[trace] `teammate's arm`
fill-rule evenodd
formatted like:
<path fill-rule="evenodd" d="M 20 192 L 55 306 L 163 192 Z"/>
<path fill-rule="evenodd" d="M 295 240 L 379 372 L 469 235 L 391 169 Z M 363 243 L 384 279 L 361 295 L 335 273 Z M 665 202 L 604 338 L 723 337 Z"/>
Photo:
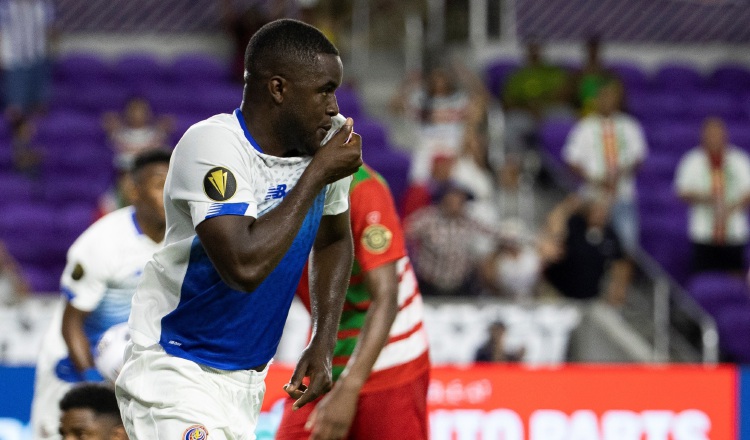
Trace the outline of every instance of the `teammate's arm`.
<path fill-rule="evenodd" d="M 307 425 L 312 431 L 311 439 L 316 440 L 345 438 L 350 428 L 355 415 L 359 394 L 388 338 L 390 330 L 398 311 L 398 276 L 395 262 L 391 262 L 368 271 L 364 275 L 365 286 L 371 297 L 371 304 L 369 308 L 354 351 L 344 371 L 330 393 L 316 406 L 311 415 Z"/>
<path fill-rule="evenodd" d="M 341 214 L 323 217 L 310 257 L 310 293 L 312 328 L 311 342 L 303 353 L 295 369 L 290 382 L 284 389 L 296 400 L 293 407 L 296 409 L 314 400 L 331 389 L 332 381 L 332 355 L 336 340 L 339 321 L 351 271 L 354 253 L 349 214 L 348 210 Z M 306 376 L 310 376 L 310 384 L 305 391 L 301 380 Z"/>
<path fill-rule="evenodd" d="M 83 374 L 88 370 L 94 368 L 94 361 L 92 351 L 87 337 L 84 331 L 84 322 L 90 312 L 82 311 L 76 308 L 68 302 L 64 311 L 62 323 L 62 334 L 69 351 L 69 356 L 71 361 L 78 372 Z"/>
<path fill-rule="evenodd" d="M 222 279 L 233 289 L 250 292 L 256 289 L 278 264 L 291 246 L 296 234 L 291 232 L 299 230 L 314 200 L 326 185 L 352 174 L 361 164 L 361 138 L 354 134 L 346 141 L 352 131 L 352 120 L 348 119 L 344 127 L 324 146 L 315 155 L 295 186 L 278 206 L 258 219 L 252 217 L 228 215 L 213 217 L 203 221 L 196 227 L 196 232 L 205 250 Z"/>

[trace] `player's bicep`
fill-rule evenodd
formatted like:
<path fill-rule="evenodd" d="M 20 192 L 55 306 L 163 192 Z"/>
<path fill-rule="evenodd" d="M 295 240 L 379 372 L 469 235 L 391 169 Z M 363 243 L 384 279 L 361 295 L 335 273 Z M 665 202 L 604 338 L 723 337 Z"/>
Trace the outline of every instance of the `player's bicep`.
<path fill-rule="evenodd" d="M 173 163 L 170 170 L 171 175 L 166 188 L 166 198 L 186 202 L 194 225 L 197 226 L 205 220 L 222 216 L 238 216 L 257 217 L 257 208 L 258 200 L 249 163 L 250 157 L 236 134 L 224 128 L 207 124 L 192 127 L 179 142 L 173 155 Z"/>
<path fill-rule="evenodd" d="M 108 275 L 104 256 L 98 255 L 97 251 L 101 247 L 93 247 L 84 242 L 76 242 L 68 253 L 67 261 L 60 282 L 62 292 L 69 304 L 79 310 L 87 312 L 94 310 L 100 302 L 106 291 Z"/>
<path fill-rule="evenodd" d="M 340 214 L 323 216 L 319 227 L 313 247 L 314 250 L 318 250 L 323 249 L 332 244 L 346 240 L 351 241 L 350 213 L 348 209 Z"/>

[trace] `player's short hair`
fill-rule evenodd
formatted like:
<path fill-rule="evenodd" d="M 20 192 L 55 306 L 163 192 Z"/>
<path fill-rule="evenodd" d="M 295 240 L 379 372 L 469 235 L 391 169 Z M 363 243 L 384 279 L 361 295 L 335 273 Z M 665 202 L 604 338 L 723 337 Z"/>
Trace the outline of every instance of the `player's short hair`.
<path fill-rule="evenodd" d="M 75 409 L 90 409 L 98 416 L 111 416 L 121 421 L 121 418 L 114 390 L 108 386 L 98 383 L 84 383 L 73 387 L 62 398 L 59 403 L 60 410 L 64 412 Z"/>
<path fill-rule="evenodd" d="M 169 150 L 157 148 L 159 149 L 152 149 L 141 152 L 134 158 L 129 171 L 134 175 L 146 167 L 152 164 L 163 163 L 168 165 L 171 158 L 171 153 Z"/>
<path fill-rule="evenodd" d="M 317 54 L 339 55 L 339 51 L 322 32 L 312 26 L 297 20 L 289 19 L 280 19 L 267 24 L 260 28 L 252 37 L 247 46 L 245 54 L 245 79 L 269 77 L 289 63 L 295 65 L 313 63 Z"/>

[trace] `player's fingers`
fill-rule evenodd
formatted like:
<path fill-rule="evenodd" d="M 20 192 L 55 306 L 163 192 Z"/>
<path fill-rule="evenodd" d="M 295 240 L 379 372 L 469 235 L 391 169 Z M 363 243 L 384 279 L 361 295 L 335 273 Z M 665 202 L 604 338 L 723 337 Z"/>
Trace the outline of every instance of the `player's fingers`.
<path fill-rule="evenodd" d="M 350 136 L 353 130 L 353 122 L 352 118 L 347 118 L 344 124 L 329 141 L 327 144 L 336 145 L 340 145 L 344 144 L 350 140 Z"/>
<path fill-rule="evenodd" d="M 296 366 L 294 370 L 291 378 L 285 389 L 289 393 L 294 392 L 298 390 L 302 384 L 302 381 L 306 374 L 307 370 L 307 362 L 303 359 L 301 359 Z"/>
<path fill-rule="evenodd" d="M 295 400 L 300 398 L 304 393 L 307 387 L 303 384 L 300 384 L 298 388 L 296 389 L 291 389 L 290 384 L 286 384 L 283 388 L 291 398 L 295 399 Z"/>

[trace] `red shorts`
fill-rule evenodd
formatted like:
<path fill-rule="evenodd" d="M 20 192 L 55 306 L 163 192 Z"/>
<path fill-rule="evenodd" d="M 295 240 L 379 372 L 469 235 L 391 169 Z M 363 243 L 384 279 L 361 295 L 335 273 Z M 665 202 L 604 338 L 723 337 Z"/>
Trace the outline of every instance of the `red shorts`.
<path fill-rule="evenodd" d="M 428 440 L 428 432 L 426 400 L 429 383 L 429 370 L 414 380 L 397 387 L 361 394 L 358 401 L 358 409 L 348 436 L 348 440 Z M 317 401 L 308 404 L 296 411 L 292 411 L 292 398 L 286 400 L 283 415 L 276 436 L 276 440 L 294 440 L 309 439 L 310 432 L 303 428 Z"/>

